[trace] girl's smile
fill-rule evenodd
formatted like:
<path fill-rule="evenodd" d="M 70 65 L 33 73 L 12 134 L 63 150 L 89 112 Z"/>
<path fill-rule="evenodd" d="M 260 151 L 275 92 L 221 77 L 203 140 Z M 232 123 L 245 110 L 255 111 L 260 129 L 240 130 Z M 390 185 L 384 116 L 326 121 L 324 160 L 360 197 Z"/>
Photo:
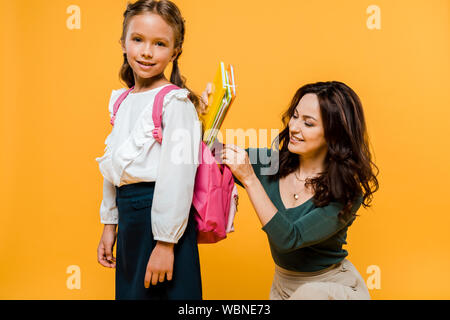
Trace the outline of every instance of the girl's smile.
<path fill-rule="evenodd" d="M 157 64 L 154 63 L 150 63 L 146 62 L 138 61 L 139 66 L 144 70 L 149 70 Z"/>
<path fill-rule="evenodd" d="M 156 64 L 154 63 L 142 61 L 138 61 L 138 63 L 144 66 L 153 66 Z"/>

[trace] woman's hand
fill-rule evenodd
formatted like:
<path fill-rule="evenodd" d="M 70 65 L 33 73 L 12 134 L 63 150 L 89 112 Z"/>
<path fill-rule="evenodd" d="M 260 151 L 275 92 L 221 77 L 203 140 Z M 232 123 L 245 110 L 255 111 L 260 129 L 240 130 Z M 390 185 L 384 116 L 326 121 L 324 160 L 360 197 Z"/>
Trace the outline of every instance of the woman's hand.
<path fill-rule="evenodd" d="M 203 92 L 200 98 L 200 109 L 199 111 L 202 115 L 207 113 L 207 109 L 209 102 L 209 96 L 211 95 L 212 91 L 212 83 L 207 83 L 206 88 Z"/>
<path fill-rule="evenodd" d="M 145 276 L 144 280 L 144 284 L 145 288 L 149 288 L 150 284 L 155 285 L 159 282 L 164 282 L 166 276 L 168 281 L 172 280 L 173 269 L 174 259 L 174 244 L 160 241 L 158 241 L 155 247 L 152 252 L 148 262 Z"/>
<path fill-rule="evenodd" d="M 252 166 L 249 160 L 247 152 L 235 145 L 226 144 L 223 148 L 222 153 L 222 157 L 223 163 L 227 165 L 230 169 L 235 177 L 246 187 L 256 178 L 257 179 Z"/>
<path fill-rule="evenodd" d="M 113 249 L 116 239 L 117 234 L 116 231 L 116 226 L 118 225 L 112 224 L 105 224 L 103 231 L 97 251 L 98 257 L 98 261 L 102 266 L 110 268 L 115 268 L 116 264 L 116 259 L 113 255 Z"/>
<path fill-rule="evenodd" d="M 231 170 L 233 174 L 243 185 L 257 214 L 262 226 L 263 226 L 277 213 L 278 209 L 275 207 L 255 173 L 249 159 L 248 155 L 246 151 L 234 145 L 224 145 L 222 152 L 223 163 L 227 165 Z"/>

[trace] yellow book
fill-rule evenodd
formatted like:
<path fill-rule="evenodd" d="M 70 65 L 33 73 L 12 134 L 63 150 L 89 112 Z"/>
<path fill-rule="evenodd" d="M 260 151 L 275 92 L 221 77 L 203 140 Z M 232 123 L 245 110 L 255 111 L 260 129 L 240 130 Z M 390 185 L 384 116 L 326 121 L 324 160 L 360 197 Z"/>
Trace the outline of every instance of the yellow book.
<path fill-rule="evenodd" d="M 234 69 L 232 65 L 229 65 L 227 69 L 225 74 L 226 78 L 226 91 L 220 107 L 215 117 L 210 129 L 213 129 L 204 138 L 205 143 L 211 148 L 215 141 L 218 133 L 220 129 L 228 111 L 235 98 L 236 94 L 235 80 L 234 73 Z"/>
<path fill-rule="evenodd" d="M 224 96 L 226 92 L 226 88 L 225 67 L 223 62 L 221 62 L 217 70 L 214 80 L 212 84 L 212 91 L 210 99 L 208 103 L 208 108 L 206 114 L 202 116 L 203 123 L 205 127 L 204 128 L 205 132 L 211 128 L 213 124 L 215 118 L 221 106 Z"/>

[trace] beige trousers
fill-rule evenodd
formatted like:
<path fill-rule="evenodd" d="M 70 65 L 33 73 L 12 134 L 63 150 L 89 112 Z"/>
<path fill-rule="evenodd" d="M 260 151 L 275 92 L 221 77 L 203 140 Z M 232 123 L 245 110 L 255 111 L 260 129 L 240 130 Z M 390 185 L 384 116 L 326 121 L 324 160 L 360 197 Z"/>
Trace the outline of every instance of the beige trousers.
<path fill-rule="evenodd" d="M 270 294 L 270 300 L 370 300 L 370 295 L 367 287 L 362 277 L 352 263 L 345 258 L 343 261 L 326 269 L 315 272 L 296 272 L 287 270 L 275 265 L 275 272 Z"/>

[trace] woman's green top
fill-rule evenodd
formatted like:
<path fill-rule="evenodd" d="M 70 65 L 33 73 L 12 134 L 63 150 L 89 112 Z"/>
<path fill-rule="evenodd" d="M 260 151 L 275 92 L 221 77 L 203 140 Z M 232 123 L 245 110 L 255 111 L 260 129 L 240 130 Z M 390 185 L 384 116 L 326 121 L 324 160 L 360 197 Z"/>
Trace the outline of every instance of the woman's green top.
<path fill-rule="evenodd" d="M 301 272 L 312 272 L 324 269 L 343 260 L 349 253 L 341 247 L 346 244 L 347 230 L 356 217 L 351 217 L 345 222 L 341 222 L 338 218 L 339 211 L 343 208 L 343 204 L 336 202 L 331 202 L 325 207 L 316 207 L 311 198 L 297 207 L 286 209 L 281 199 L 278 179 L 270 179 L 274 171 L 269 169 L 270 149 L 263 148 L 261 149 L 246 149 L 256 175 L 264 188 L 268 196 L 278 211 L 261 229 L 267 234 L 273 259 L 276 264 L 285 269 Z M 353 206 L 352 210 L 353 214 L 360 208 L 363 199 L 360 195 Z M 235 178 L 236 184 L 243 185 Z"/>

